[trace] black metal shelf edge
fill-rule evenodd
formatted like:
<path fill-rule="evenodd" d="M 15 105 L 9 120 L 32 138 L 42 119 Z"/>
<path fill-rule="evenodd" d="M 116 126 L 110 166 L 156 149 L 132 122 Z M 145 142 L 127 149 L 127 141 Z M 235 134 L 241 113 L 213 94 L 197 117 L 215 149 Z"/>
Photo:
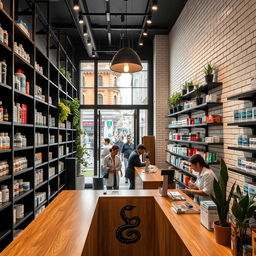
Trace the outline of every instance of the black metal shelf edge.
<path fill-rule="evenodd" d="M 40 183 L 41 184 L 36 185 L 35 189 L 39 189 L 39 188 L 48 183 L 48 180 L 45 181 Z"/>
<path fill-rule="evenodd" d="M 10 175 L 5 175 L 7 176 L 0 177 L 0 182 L 10 179 L 12 176 Z"/>
<path fill-rule="evenodd" d="M 178 179 L 176 178 L 173 179 L 179 184 L 185 187 L 185 188 L 189 188 L 190 187 L 186 185 Z"/>
<path fill-rule="evenodd" d="M 58 158 L 54 158 L 54 159 L 49 160 L 49 164 L 50 163 L 54 162 L 58 160 Z"/>
<path fill-rule="evenodd" d="M 33 215 L 33 211 L 29 212 L 24 214 L 24 218 L 21 219 L 17 221 L 15 225 L 13 226 L 14 230 L 16 228 L 24 222 L 31 216 Z"/>
<path fill-rule="evenodd" d="M 44 129 L 48 129 L 48 126 L 38 125 L 36 125 L 35 128 Z"/>
<path fill-rule="evenodd" d="M 48 164 L 48 160 L 47 162 L 44 162 L 39 164 L 34 167 L 37 168 L 38 168 L 47 164 Z"/>
<path fill-rule="evenodd" d="M 33 146 L 27 146 L 29 147 L 15 148 L 14 149 L 15 153 L 17 151 L 21 151 L 26 150 L 33 149 Z"/>
<path fill-rule="evenodd" d="M 6 202 L 8 203 L 4 203 L 0 204 L 0 212 L 8 207 L 12 205 L 12 203 L 10 202 Z"/>
<path fill-rule="evenodd" d="M 49 181 L 53 180 L 54 178 L 58 177 L 59 174 L 56 174 L 54 175 L 50 177 L 49 176 Z"/>
<path fill-rule="evenodd" d="M 214 107 L 222 105 L 222 103 L 220 102 L 207 102 L 209 103 L 204 103 L 195 107 L 194 107 L 180 111 L 176 112 L 172 114 L 169 114 L 168 117 L 173 117 L 184 114 L 193 112 L 201 110 L 204 110 L 211 107 Z"/>
<path fill-rule="evenodd" d="M 30 43 L 31 44 L 34 46 L 34 42 L 33 41 L 29 36 L 24 33 L 22 29 L 18 26 L 18 25 L 14 20 L 14 25 L 17 30 L 20 34 L 21 36 L 22 34 L 25 39 L 26 37 L 26 41 L 27 39 Z"/>
<path fill-rule="evenodd" d="M 19 55 L 16 53 L 14 53 L 14 55 L 18 61 L 24 64 L 29 67 L 33 70 L 34 70 L 34 68 L 29 62 L 24 59 Z"/>
<path fill-rule="evenodd" d="M 44 101 L 43 101 L 40 99 L 36 97 L 35 96 L 36 103 L 42 104 L 46 106 L 48 106 L 48 103 Z"/>
<path fill-rule="evenodd" d="M 49 200 L 50 200 L 58 194 L 58 191 L 53 191 L 55 192 L 52 192 L 49 198 Z"/>
<path fill-rule="evenodd" d="M 0 86 L 10 90 L 12 90 L 12 87 L 6 84 L 0 83 Z"/>
<path fill-rule="evenodd" d="M 18 94 L 19 95 L 32 99 L 34 99 L 34 97 L 32 95 L 24 93 L 18 90 L 14 89 L 14 92 Z"/>
<path fill-rule="evenodd" d="M 49 145 L 47 144 L 42 144 L 44 145 L 38 145 L 34 147 L 36 148 L 40 148 L 47 147 Z"/>
<path fill-rule="evenodd" d="M 49 146 L 55 146 L 59 144 L 57 143 L 51 143 L 53 144 L 49 144 Z"/>
<path fill-rule="evenodd" d="M 178 143 L 191 144 L 195 144 L 207 146 L 214 145 L 221 145 L 224 143 L 207 143 L 205 142 L 191 141 L 175 140 L 170 140 L 168 141 Z"/>
<path fill-rule="evenodd" d="M 0 150 L 0 155 L 2 153 L 6 153 L 11 152 L 11 149 L 3 149 L 5 150 Z"/>
<path fill-rule="evenodd" d="M 256 121 L 246 121 L 244 122 L 236 122 L 228 123 L 228 126 L 232 126 L 247 127 L 254 126 L 256 125 Z"/>
<path fill-rule="evenodd" d="M 33 192 L 33 189 L 30 189 L 30 190 L 23 192 L 22 193 L 22 194 L 15 197 L 14 196 L 14 201 L 13 199 L 14 203 L 20 200 L 28 195 Z"/>
<path fill-rule="evenodd" d="M 60 192 L 65 186 L 65 184 L 61 185 L 58 191 Z"/>
<path fill-rule="evenodd" d="M 27 168 L 20 171 L 18 172 L 16 172 L 12 175 L 16 176 L 20 175 L 29 171 L 33 170 L 33 167 L 29 167 L 31 168 Z"/>
<path fill-rule="evenodd" d="M 239 174 L 253 178 L 256 178 L 256 174 L 246 172 L 245 170 L 239 168 L 229 167 L 228 169 L 233 172 L 239 173 Z"/>
<path fill-rule="evenodd" d="M 171 154 L 185 159 L 186 160 L 190 160 L 191 157 L 182 155 L 171 151 L 169 150 L 167 150 L 165 151 Z"/>
<path fill-rule="evenodd" d="M 15 126 L 19 127 L 17 126 L 24 127 L 33 127 L 33 124 L 26 124 L 18 123 L 14 123 L 14 127 Z"/>
<path fill-rule="evenodd" d="M 241 151 L 255 153 L 256 152 L 256 148 L 244 147 L 229 146 L 228 149 Z"/>
<path fill-rule="evenodd" d="M 0 46 L 2 46 L 3 47 L 11 53 L 12 49 L 11 51 L 11 48 L 0 41 Z"/>
<path fill-rule="evenodd" d="M 10 234 L 11 234 L 11 230 L 7 230 L 5 231 L 1 231 L 0 234 L 0 242 L 2 240 Z"/>
<path fill-rule="evenodd" d="M 255 100 L 256 92 L 256 90 L 254 89 L 252 90 L 250 90 L 245 92 L 239 93 L 235 95 L 228 97 L 227 100 Z"/>
<path fill-rule="evenodd" d="M 173 126 L 169 126 L 166 128 L 171 129 L 184 129 L 189 128 L 200 127 L 204 127 L 218 125 L 223 125 L 223 123 L 206 123 L 202 124 L 199 124 L 189 125 Z"/>
<path fill-rule="evenodd" d="M 167 161 L 166 160 L 167 163 L 176 169 L 177 169 L 177 171 L 181 172 L 185 175 L 189 176 L 195 179 L 197 179 L 197 176 L 185 170 L 184 170 L 181 168 Z"/>
<path fill-rule="evenodd" d="M 41 73 L 37 70 L 35 68 L 36 74 L 37 74 L 43 78 L 48 81 L 48 79 L 45 75 Z"/>
<path fill-rule="evenodd" d="M 60 175 L 65 172 L 65 169 L 61 171 L 60 170 L 59 175 Z"/>
<path fill-rule="evenodd" d="M 35 211 L 39 210 L 43 205 L 47 203 L 47 200 L 44 201 L 38 205 L 35 209 Z"/>

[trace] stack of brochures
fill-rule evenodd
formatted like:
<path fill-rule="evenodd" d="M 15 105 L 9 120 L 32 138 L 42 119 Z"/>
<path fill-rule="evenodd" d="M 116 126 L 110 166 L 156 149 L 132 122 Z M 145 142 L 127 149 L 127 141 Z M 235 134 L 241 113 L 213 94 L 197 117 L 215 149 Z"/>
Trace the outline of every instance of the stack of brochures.
<path fill-rule="evenodd" d="M 167 195 L 168 193 L 168 195 L 172 200 L 176 200 L 177 201 L 181 200 L 185 201 L 186 200 L 182 195 L 182 194 L 176 191 L 168 191 Z"/>
<path fill-rule="evenodd" d="M 200 210 L 198 206 L 194 205 L 191 208 L 186 206 L 184 202 L 179 202 L 175 203 L 172 203 L 172 210 L 178 214 L 199 214 L 200 212 Z"/>

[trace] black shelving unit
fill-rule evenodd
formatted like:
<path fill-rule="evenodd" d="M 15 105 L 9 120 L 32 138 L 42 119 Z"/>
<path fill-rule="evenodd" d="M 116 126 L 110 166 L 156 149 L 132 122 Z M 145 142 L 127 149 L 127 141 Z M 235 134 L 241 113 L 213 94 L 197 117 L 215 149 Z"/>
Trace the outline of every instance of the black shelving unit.
<path fill-rule="evenodd" d="M 195 107 L 176 112 L 168 115 L 165 117 L 177 118 L 180 116 L 185 114 L 191 117 L 191 114 L 198 111 L 204 111 L 207 116 L 209 109 L 222 106 L 222 102 L 207 102 L 209 103 L 204 103 Z M 174 126 L 170 125 L 166 128 L 171 130 L 186 129 L 202 128 L 205 129 L 205 136 L 208 136 L 208 127 L 215 125 L 224 125 L 221 123 L 200 123 L 202 124 L 184 125 L 178 125 Z M 209 146 L 222 145 L 224 143 L 210 143 L 198 141 L 175 140 L 171 139 L 167 139 L 167 141 L 174 143 L 194 145 L 197 145 L 205 147 L 207 151 Z M 208 94 L 211 90 L 223 85 L 220 83 L 208 83 L 210 84 L 205 84 L 200 87 L 200 91 L 203 93 Z M 166 162 L 170 165 L 174 167 L 176 171 L 182 172 L 183 174 L 191 177 L 196 179 L 196 176 L 167 161 Z M 195 90 L 194 90 L 182 96 L 182 100 L 188 100 L 194 98 L 196 95 Z M 191 157 L 181 155 L 168 150 L 165 150 L 170 154 L 181 158 L 188 161 Z M 185 187 L 187 186 L 180 181 L 176 179 L 176 182 Z M 216 165 L 217 163 L 211 163 Z"/>
<path fill-rule="evenodd" d="M 24 0 L 18 1 L 12 0 L 10 1 L 4 1 L 4 9 L 0 9 L 0 24 L 9 34 L 9 46 L 0 43 L 0 51 L 1 59 L 6 60 L 7 66 L 7 84 L 0 83 L 0 99 L 3 103 L 3 107 L 8 109 L 10 122 L 0 122 L 0 132 L 8 132 L 10 139 L 11 149 L 0 150 L 0 161 L 7 160 L 9 165 L 10 172 L 8 176 L 0 177 L 0 185 L 8 185 L 10 193 L 10 201 L 4 204 L 0 204 L 0 251 L 13 240 L 15 232 L 19 229 L 24 229 L 35 217 L 38 210 L 43 206 L 47 206 L 61 191 L 67 184 L 66 159 L 69 156 L 75 156 L 75 143 L 76 129 L 59 128 L 58 123 L 58 103 L 62 98 L 71 100 L 79 96 L 76 86 L 64 76 L 57 67 L 61 66 L 71 73 L 73 79 L 76 69 L 71 59 L 72 53 L 68 52 L 62 45 L 63 40 L 56 35 L 39 8 L 38 4 L 33 1 Z M 28 105 L 28 124 L 13 123 L 13 109 L 14 102 Z M 15 89 L 14 80 L 14 75 L 18 69 L 22 69 L 28 82 L 30 82 L 30 91 L 28 95 Z M 13 192 L 14 180 L 22 179 L 30 182 L 30 190 L 24 192 L 14 197 Z M 24 204 L 25 216 L 13 225 L 13 213 L 14 205 L 18 203 Z M 14 173 L 14 159 L 17 157 L 26 157 L 28 161 L 28 168 L 22 170 Z M 19 148 L 14 148 L 14 135 L 18 132 L 27 137 L 27 147 Z M 30 54 L 30 63 L 14 52 L 14 41 L 18 44 L 22 44 L 26 52 Z M 42 112 L 47 118 L 47 125 L 43 126 L 36 125 L 35 118 L 35 110 Z M 35 194 L 38 192 L 46 192 L 47 199 L 35 208 Z M 15 22 L 17 19 L 22 19 L 28 26 L 31 37 L 29 37 L 25 34 Z M 35 174 L 38 169 L 43 169 L 44 180 L 41 184 L 35 185 Z M 35 140 L 35 132 L 39 132 L 44 134 L 44 145 L 36 145 Z M 68 144 L 63 142 L 64 152 L 64 156 L 59 155 L 59 135 L 62 135 L 63 141 L 69 140 Z M 36 85 L 41 87 L 46 101 L 36 98 Z M 35 153 L 42 153 L 43 158 L 41 164 L 35 165 Z M 56 174 L 50 178 L 48 171 L 50 167 L 55 167 Z M 34 63 L 36 62 L 43 67 L 43 74 L 37 71 Z M 55 127 L 51 127 L 48 118 L 50 114 L 55 120 Z M 55 144 L 50 144 L 49 135 L 55 135 Z M 64 162 L 64 170 L 60 172 L 59 167 L 59 161 Z M 49 152 L 52 152 L 54 160 L 49 159 Z M 21 14 L 22 10 L 27 10 L 26 15 Z M 72 124 L 72 115 L 68 119 Z M 69 154 L 66 154 L 67 150 L 67 146 L 69 146 Z M 50 187 L 51 192 L 47 193 Z"/>
<path fill-rule="evenodd" d="M 229 100 L 243 100 L 249 101 L 251 102 L 253 107 L 255 107 L 256 105 L 256 99 L 255 101 L 256 94 L 256 90 L 249 90 L 249 91 L 236 94 L 227 98 Z M 240 127 L 251 128 L 252 130 L 253 135 L 256 135 L 256 131 L 255 127 L 256 125 L 256 121 L 254 120 L 250 120 L 252 121 L 241 121 L 228 123 L 228 126 L 236 126 Z M 256 148 L 239 146 L 229 146 L 228 149 L 252 153 L 252 156 L 255 157 L 256 155 Z M 242 169 L 234 167 L 229 167 L 228 169 L 233 172 L 238 173 L 244 176 L 246 176 L 252 178 L 256 181 L 256 175 L 252 173 L 247 172 Z"/>

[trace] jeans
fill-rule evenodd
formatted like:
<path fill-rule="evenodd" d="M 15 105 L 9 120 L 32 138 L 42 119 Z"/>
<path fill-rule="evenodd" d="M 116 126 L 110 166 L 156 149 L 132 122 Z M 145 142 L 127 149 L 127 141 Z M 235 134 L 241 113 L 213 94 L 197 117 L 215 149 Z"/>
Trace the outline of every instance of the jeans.
<path fill-rule="evenodd" d="M 126 173 L 126 169 L 128 165 L 128 158 L 124 158 L 124 161 L 125 171 Z M 126 181 L 128 181 L 128 178 L 125 178 Z"/>

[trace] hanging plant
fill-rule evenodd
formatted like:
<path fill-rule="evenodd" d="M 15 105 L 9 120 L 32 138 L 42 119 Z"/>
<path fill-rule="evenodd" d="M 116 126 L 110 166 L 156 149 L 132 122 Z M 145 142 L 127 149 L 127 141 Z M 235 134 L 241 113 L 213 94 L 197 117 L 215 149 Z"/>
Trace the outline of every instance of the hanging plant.
<path fill-rule="evenodd" d="M 82 145 L 81 140 L 81 136 L 83 133 L 80 126 L 80 104 L 78 98 L 74 98 L 72 101 L 63 99 L 63 103 L 69 107 L 73 116 L 73 126 L 76 130 L 76 140 L 75 138 L 76 152 L 77 162 L 85 167 L 89 166 L 88 165 L 88 163 L 85 159 L 85 157 L 89 155 L 89 154 L 86 149 L 85 145 Z"/>
<path fill-rule="evenodd" d="M 70 115 L 70 108 L 67 106 L 62 102 L 61 101 L 58 105 L 59 109 L 59 121 L 62 122 L 66 121 L 68 118 L 69 113 Z"/>

